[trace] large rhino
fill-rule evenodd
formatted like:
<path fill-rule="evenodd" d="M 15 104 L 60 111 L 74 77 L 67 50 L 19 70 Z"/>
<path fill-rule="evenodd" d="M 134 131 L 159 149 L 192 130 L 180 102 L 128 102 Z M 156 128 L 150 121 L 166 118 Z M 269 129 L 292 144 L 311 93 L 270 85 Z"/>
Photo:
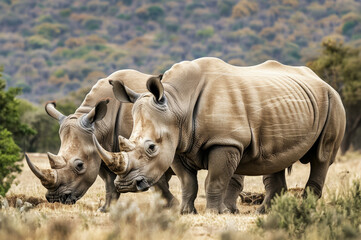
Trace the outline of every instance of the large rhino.
<path fill-rule="evenodd" d="M 56 109 L 54 101 L 46 104 L 45 109 L 48 114 L 59 121 L 60 125 L 59 133 L 61 141 L 61 145 L 57 155 L 48 153 L 51 169 L 40 169 L 33 164 L 26 155 L 26 159 L 29 167 L 47 189 L 46 197 L 49 202 L 60 202 L 68 204 L 72 204 L 82 197 L 93 183 L 98 175 L 105 181 L 106 199 L 104 206 L 99 209 L 104 212 L 113 200 L 119 199 L 119 195 L 114 186 L 114 180 L 116 176 L 101 160 L 97 153 L 92 140 L 92 133 L 104 145 L 106 149 L 113 151 L 118 151 L 118 134 L 129 138 L 132 128 L 131 106 L 128 104 L 122 104 L 114 98 L 113 91 L 107 80 L 111 79 L 122 80 L 128 85 L 139 91 L 145 91 L 145 84 L 150 75 L 144 74 L 134 70 L 120 70 L 103 79 L 99 80 L 93 87 L 77 110 L 69 116 L 65 116 Z M 168 181 L 171 175 L 168 171 L 157 186 L 162 190 L 162 194 L 166 199 L 169 205 L 176 204 L 177 200 L 173 196 L 168 190 Z"/>
<path fill-rule="evenodd" d="M 113 81 L 113 88 L 116 98 L 122 102 L 133 102 L 133 130 L 129 139 L 123 138 L 121 144 L 129 147 L 118 153 L 109 153 L 93 139 L 101 156 L 110 169 L 118 174 L 114 184 L 119 192 L 124 192 L 147 188 L 156 182 L 170 166 L 181 180 L 183 195 L 190 195 L 189 186 L 196 184 L 194 175 L 198 169 L 208 169 L 206 184 L 207 209 L 221 213 L 225 210 L 222 200 L 231 176 L 235 173 L 245 175 L 264 175 L 264 182 L 266 190 L 266 196 L 259 211 L 263 213 L 274 195 L 287 188 L 285 178 L 285 170 L 298 160 L 305 164 L 310 162 L 311 168 L 307 186 L 318 196 L 322 195 L 322 190 L 328 169 L 334 160 L 344 134 L 345 126 L 345 112 L 339 94 L 307 67 L 294 67 L 283 65 L 275 61 L 268 61 L 259 65 L 248 67 L 238 67 L 230 65 L 217 58 L 201 58 L 193 61 L 186 61 L 176 64 L 161 77 L 152 77 L 147 82 L 148 92 L 140 94 L 133 91 L 121 82 Z"/>

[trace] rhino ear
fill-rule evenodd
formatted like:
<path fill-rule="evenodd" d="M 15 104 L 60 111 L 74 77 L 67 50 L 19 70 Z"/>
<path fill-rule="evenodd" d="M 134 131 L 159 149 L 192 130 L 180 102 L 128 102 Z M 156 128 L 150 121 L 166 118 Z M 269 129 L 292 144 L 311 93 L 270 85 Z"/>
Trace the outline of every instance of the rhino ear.
<path fill-rule="evenodd" d="M 137 93 L 126 87 L 122 81 L 117 81 L 109 80 L 109 82 L 113 87 L 113 92 L 116 99 L 121 102 L 125 103 L 129 103 L 129 102 L 133 103 L 139 98 L 140 94 Z"/>
<path fill-rule="evenodd" d="M 58 120 L 60 124 L 65 118 L 65 116 L 60 112 L 56 109 L 56 102 L 54 101 L 50 101 L 45 104 L 45 111 L 46 111 L 48 115 L 57 120 Z"/>
<path fill-rule="evenodd" d="M 106 100 L 101 100 L 99 103 L 98 101 L 97 105 L 87 114 L 83 116 L 80 122 L 83 127 L 87 128 L 91 128 L 93 123 L 102 119 L 103 119 L 107 112 L 107 104 L 109 103 L 109 99 L 104 99 Z"/>
<path fill-rule="evenodd" d="M 107 104 L 109 103 L 109 99 L 105 99 L 97 103 L 97 105 L 95 107 L 95 114 L 93 118 L 93 122 L 99 121 L 99 120 L 103 119 L 107 112 Z"/>
<path fill-rule="evenodd" d="M 159 75 L 159 76 L 149 78 L 146 85 L 148 90 L 153 94 L 155 98 L 158 103 L 163 103 L 164 101 L 164 88 L 162 82 L 161 84 L 162 76 L 163 75 Z"/>

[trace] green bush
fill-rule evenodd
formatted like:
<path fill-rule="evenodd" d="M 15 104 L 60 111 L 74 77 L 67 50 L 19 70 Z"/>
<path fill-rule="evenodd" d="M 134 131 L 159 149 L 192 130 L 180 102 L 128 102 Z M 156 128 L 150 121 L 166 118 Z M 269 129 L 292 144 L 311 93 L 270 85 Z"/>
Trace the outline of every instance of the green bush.
<path fill-rule="evenodd" d="M 43 48 L 49 48 L 51 44 L 50 41 L 43 37 L 39 35 L 36 35 L 29 37 L 27 40 L 29 47 L 34 49 Z"/>
<path fill-rule="evenodd" d="M 102 25 L 102 20 L 100 19 L 94 18 L 93 18 L 86 20 L 84 23 L 84 27 L 88 30 L 95 30 L 99 29 Z"/>
<path fill-rule="evenodd" d="M 202 38 L 203 39 L 212 37 L 214 34 L 214 28 L 211 26 L 209 26 L 205 28 L 197 31 L 196 34 L 196 35 L 198 38 Z"/>
<path fill-rule="evenodd" d="M 21 123 L 20 118 L 19 101 L 15 97 L 22 91 L 18 88 L 10 88 L 5 92 L 5 81 L 2 77 L 2 69 L 0 69 L 0 195 L 4 196 L 10 187 L 16 173 L 20 172 L 20 167 L 18 163 L 21 160 L 20 155 L 20 149 L 13 139 L 17 136 L 20 142 L 24 136 L 25 137 L 35 133 L 28 125 Z"/>
<path fill-rule="evenodd" d="M 273 202 L 270 214 L 266 217 L 257 219 L 257 228 L 263 236 L 271 232 L 281 232 L 286 235 L 285 239 L 357 239 L 361 233 L 360 224 L 361 226 L 361 182 L 359 179 L 354 181 L 350 189 L 344 192 L 331 194 L 331 200 L 328 204 L 322 199 L 317 201 L 316 197 L 308 192 L 307 196 L 304 200 L 287 193 L 281 196 L 276 197 Z"/>
<path fill-rule="evenodd" d="M 0 196 L 4 196 L 9 189 L 11 184 L 15 177 L 15 173 L 21 172 L 19 161 L 21 160 L 19 152 L 20 152 L 20 148 L 16 145 L 12 137 L 12 134 L 7 130 L 0 127 L 0 160 L 1 158 L 0 165 Z"/>
<path fill-rule="evenodd" d="M 163 8 L 159 6 L 155 5 L 151 5 L 153 6 L 148 7 L 148 10 L 147 8 L 149 18 L 153 20 L 157 20 L 164 17 L 165 14 Z"/>
<path fill-rule="evenodd" d="M 34 30 L 37 34 L 42 36 L 48 39 L 51 39 L 59 37 L 61 35 L 66 32 L 67 28 L 64 25 L 56 23 L 49 23 L 45 22 L 47 23 L 43 23 L 35 27 Z"/>

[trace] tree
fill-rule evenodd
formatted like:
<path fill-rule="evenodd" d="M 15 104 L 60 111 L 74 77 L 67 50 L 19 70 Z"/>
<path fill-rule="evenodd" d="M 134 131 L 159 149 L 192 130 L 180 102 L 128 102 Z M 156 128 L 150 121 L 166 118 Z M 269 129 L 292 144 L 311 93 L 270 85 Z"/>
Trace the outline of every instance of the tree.
<path fill-rule="evenodd" d="M 308 63 L 308 66 L 316 72 L 320 77 L 331 85 L 340 95 L 346 111 L 346 130 L 343 141 L 341 145 L 341 152 L 344 153 L 350 148 L 353 138 L 355 137 L 356 131 L 361 125 L 361 69 L 360 65 L 361 59 L 360 50 L 345 46 L 341 43 L 330 39 L 322 43 L 323 50 L 321 55 L 316 59 Z"/>
<path fill-rule="evenodd" d="M 28 126 L 20 122 L 19 111 L 19 101 L 15 97 L 20 93 L 21 89 L 17 88 L 11 88 L 5 91 L 5 81 L 2 77 L 2 70 L 0 67 L 0 195 L 5 195 L 15 177 L 15 173 L 21 172 L 19 161 L 21 160 L 20 153 L 20 149 L 13 139 L 16 135 L 20 140 L 20 136 L 34 133 L 34 131 Z"/>
<path fill-rule="evenodd" d="M 15 173 L 19 173 L 21 171 L 19 161 L 21 160 L 20 155 L 20 149 L 15 143 L 12 137 L 12 135 L 7 129 L 0 127 L 0 196 L 4 196 L 10 187 L 12 182 L 15 177 Z"/>

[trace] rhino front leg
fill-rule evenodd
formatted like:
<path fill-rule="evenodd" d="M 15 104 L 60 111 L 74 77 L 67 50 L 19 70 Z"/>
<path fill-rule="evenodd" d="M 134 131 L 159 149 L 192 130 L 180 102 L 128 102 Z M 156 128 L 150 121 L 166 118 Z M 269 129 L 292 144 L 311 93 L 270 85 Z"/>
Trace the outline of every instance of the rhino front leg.
<path fill-rule="evenodd" d="M 267 175 L 263 176 L 263 181 L 265 188 L 266 192 L 265 197 L 261 205 L 256 211 L 257 213 L 264 214 L 271 205 L 271 201 L 275 196 L 277 194 L 281 194 L 282 191 L 286 191 L 287 190 L 287 186 L 285 176 L 285 170 L 269 175 Z"/>
<path fill-rule="evenodd" d="M 229 209 L 231 213 L 238 214 L 239 212 L 238 208 L 237 207 L 237 200 L 239 196 L 239 195 L 242 191 L 244 186 L 244 176 L 236 174 L 234 174 L 231 179 L 228 185 L 225 196 L 224 201 L 225 206 Z"/>
<path fill-rule="evenodd" d="M 99 172 L 99 176 L 102 178 L 105 183 L 106 195 L 105 204 L 98 209 L 98 211 L 102 212 L 106 212 L 109 208 L 112 202 L 118 200 L 120 193 L 117 192 L 114 183 L 114 181 L 117 175 L 108 169 L 108 168 L 102 161 L 101 166 Z"/>
<path fill-rule="evenodd" d="M 158 181 L 154 186 L 155 186 L 156 190 L 160 192 L 162 196 L 166 201 L 166 207 L 168 208 L 179 205 L 179 202 L 169 190 L 169 181 L 174 173 L 170 167 L 165 173 Z"/>
<path fill-rule="evenodd" d="M 182 193 L 182 200 L 180 212 L 182 214 L 197 214 L 197 211 L 194 205 L 194 202 L 197 196 L 198 189 L 197 172 L 197 171 L 190 168 L 185 167 L 183 163 L 180 159 L 179 157 L 176 157 L 171 165 L 172 169 L 179 179 L 181 183 Z"/>
<path fill-rule="evenodd" d="M 229 201 L 228 204 L 233 205 L 236 198 L 232 191 L 233 184 L 238 184 L 235 178 L 231 181 L 232 185 L 230 185 L 230 181 L 239 163 L 240 159 L 240 153 L 238 149 L 234 147 L 217 147 L 210 151 L 208 158 L 208 174 L 206 180 L 205 186 L 207 202 L 207 211 L 221 213 L 231 212 L 224 203 L 226 192 L 229 186 L 230 193 L 229 193 L 227 201 Z M 238 190 L 237 195 L 238 197 Z"/>

